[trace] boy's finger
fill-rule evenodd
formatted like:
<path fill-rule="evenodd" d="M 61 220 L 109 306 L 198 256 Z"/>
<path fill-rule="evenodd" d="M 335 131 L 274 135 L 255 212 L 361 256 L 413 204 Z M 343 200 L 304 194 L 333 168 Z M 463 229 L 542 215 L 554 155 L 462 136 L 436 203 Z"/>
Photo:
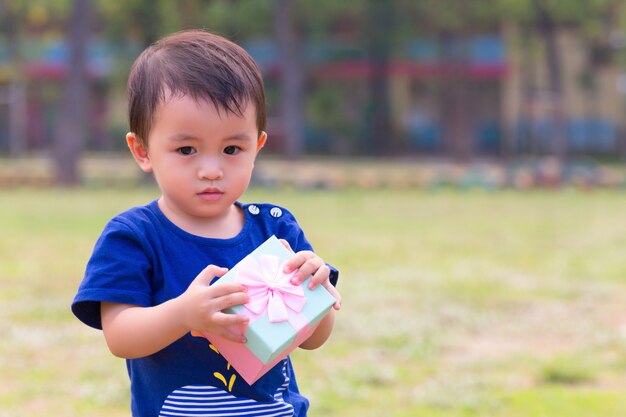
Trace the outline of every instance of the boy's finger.
<path fill-rule="evenodd" d="M 233 332 L 240 331 L 243 326 L 248 326 L 250 319 L 248 316 L 241 314 L 230 313 L 216 312 L 214 318 L 215 322 L 221 327 L 227 328 Z M 245 328 L 244 330 L 241 334 L 245 333 Z"/>
<path fill-rule="evenodd" d="M 247 329 L 249 322 L 249 317 L 243 315 L 222 313 L 220 312 L 215 314 L 215 322 L 219 324 L 219 335 L 235 342 L 245 343 L 246 341 L 244 335 Z"/>
<path fill-rule="evenodd" d="M 247 289 L 244 285 L 237 283 L 232 282 L 230 283 L 218 283 L 208 287 L 207 291 L 209 291 L 211 298 L 217 298 L 232 294 L 239 293 L 243 294 L 247 293 Z"/>
<path fill-rule="evenodd" d="M 237 334 L 224 331 L 225 332 L 220 332 L 218 335 L 224 338 L 233 342 L 240 343 L 246 343 L 247 339 L 243 336 Z"/>
<path fill-rule="evenodd" d="M 327 280 L 322 284 L 327 291 L 335 298 L 335 302 L 333 306 L 334 310 L 340 310 L 341 306 L 342 298 L 340 294 L 336 288 L 331 284 L 329 280 Z"/>
<path fill-rule="evenodd" d="M 279 239 L 279 242 L 287 249 L 291 252 L 294 253 L 294 252 L 289 243 L 284 239 Z"/>
<path fill-rule="evenodd" d="M 310 251 L 300 251 L 291 258 L 286 262 L 283 269 L 285 273 L 289 273 L 294 271 L 294 270 L 298 269 L 310 259 L 317 257 L 314 253 Z"/>
<path fill-rule="evenodd" d="M 292 280 L 292 283 L 300 284 L 302 282 L 311 275 L 316 274 L 320 271 L 320 274 L 327 273 L 327 276 L 331 271 L 326 267 L 322 259 L 318 257 L 312 257 L 306 261 L 303 265 L 299 267 L 297 272 Z M 320 278 L 317 282 L 313 288 L 320 284 L 325 278 Z"/>
<path fill-rule="evenodd" d="M 244 343 L 247 341 L 244 335 L 247 329 L 249 322 L 249 317 L 241 315 L 218 312 L 213 316 L 213 320 L 216 325 L 211 331 L 192 330 L 190 335 L 197 337 L 204 337 L 210 339 L 211 334 L 218 335 L 229 340 L 240 343 Z"/>
<path fill-rule="evenodd" d="M 209 265 L 203 269 L 193 281 L 204 285 L 208 285 L 216 277 L 220 277 L 224 275 L 228 270 L 227 268 L 224 268 L 213 265 Z"/>
<path fill-rule="evenodd" d="M 312 290 L 318 287 L 319 285 L 328 280 L 330 273 L 330 269 L 324 263 L 318 267 L 313 276 L 309 282 L 308 287 Z"/>
<path fill-rule="evenodd" d="M 249 302 L 249 297 L 247 293 L 243 292 L 233 292 L 225 294 L 214 299 L 214 305 L 215 311 L 220 311 L 240 305 L 243 305 Z"/>

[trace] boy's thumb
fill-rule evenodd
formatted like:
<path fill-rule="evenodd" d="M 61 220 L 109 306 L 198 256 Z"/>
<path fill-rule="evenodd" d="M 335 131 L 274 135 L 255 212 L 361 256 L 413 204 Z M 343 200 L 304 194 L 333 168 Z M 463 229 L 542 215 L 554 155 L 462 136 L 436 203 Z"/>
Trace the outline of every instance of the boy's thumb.
<path fill-rule="evenodd" d="M 216 266 L 211 264 L 206 267 L 203 271 L 201 271 L 194 281 L 199 284 L 206 285 L 210 285 L 214 278 L 223 276 L 229 269 Z"/>

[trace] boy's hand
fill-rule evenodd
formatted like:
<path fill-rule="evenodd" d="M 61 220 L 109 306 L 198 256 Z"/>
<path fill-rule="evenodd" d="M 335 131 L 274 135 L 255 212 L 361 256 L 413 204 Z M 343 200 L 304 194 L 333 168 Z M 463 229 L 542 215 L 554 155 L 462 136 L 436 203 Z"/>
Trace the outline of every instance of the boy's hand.
<path fill-rule="evenodd" d="M 245 304 L 250 300 L 243 285 L 234 283 L 217 284 L 209 286 L 214 277 L 222 277 L 229 269 L 209 265 L 199 274 L 179 298 L 183 306 L 183 320 L 187 328 L 191 330 L 193 335 L 198 335 L 204 332 L 208 332 L 225 338 L 232 341 L 245 343 L 244 334 L 250 319 L 244 315 L 222 313 L 222 310 L 239 305 Z"/>
<path fill-rule="evenodd" d="M 291 284 L 300 285 L 309 275 L 313 275 L 307 287 L 313 290 L 320 285 L 324 286 L 335 299 L 334 309 L 338 311 L 341 307 L 341 296 L 335 287 L 329 282 L 330 269 L 320 257 L 311 251 L 301 251 L 294 254 L 292 258 L 288 260 L 284 267 L 284 272 L 289 273 L 296 271 Z M 283 239 L 278 239 L 288 250 L 293 251 L 288 242 Z"/>

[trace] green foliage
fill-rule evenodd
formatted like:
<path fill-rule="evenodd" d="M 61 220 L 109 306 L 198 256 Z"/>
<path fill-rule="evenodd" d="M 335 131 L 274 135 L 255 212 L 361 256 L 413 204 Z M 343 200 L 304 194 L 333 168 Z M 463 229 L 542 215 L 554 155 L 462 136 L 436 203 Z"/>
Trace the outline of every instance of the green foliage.
<path fill-rule="evenodd" d="M 538 13 L 544 11 L 550 15 L 554 20 L 563 24 L 573 24 L 578 26 L 595 25 L 599 16 L 603 15 L 614 6 L 615 2 L 611 0 L 511 0 L 497 0 L 496 5 L 499 17 L 503 17 L 507 19 L 524 23 L 530 23 L 536 20 Z"/>
<path fill-rule="evenodd" d="M 326 85 L 321 85 L 313 89 L 308 98 L 307 103 L 307 119 L 311 125 L 318 129 L 325 131 L 329 134 L 342 135 L 349 135 L 351 124 L 345 111 L 342 95 L 336 86 Z"/>
<path fill-rule="evenodd" d="M 588 33 L 599 33 L 602 29 L 602 17 L 609 14 L 623 25 L 626 18 L 622 4 L 611 0 L 422 0 L 389 0 L 386 7 L 393 9 L 395 23 L 384 35 L 393 40 L 399 33 L 430 33 L 434 31 L 456 31 L 469 26 L 494 25 L 503 19 L 528 23 L 535 21 L 538 11 L 543 10 L 558 22 L 583 27 Z M 183 0 L 175 2 L 164 0 L 128 0 L 121 2 L 96 0 L 97 14 L 101 17 L 99 26 L 109 38 L 124 39 L 129 37 L 149 42 L 166 33 L 188 27 L 203 27 L 234 37 L 268 36 L 272 34 L 272 22 L 273 2 L 269 0 Z M 364 34 L 367 30 L 366 19 L 368 7 L 383 3 L 364 0 L 345 2 L 329 0 L 308 1 L 298 0 L 295 8 L 297 27 L 308 38 L 323 38 L 346 23 L 356 25 Z M 5 8 L 29 25 L 62 25 L 70 11 L 72 1 L 21 0 L 7 2 Z"/>
<path fill-rule="evenodd" d="M 237 1 L 220 0 L 207 3 L 201 16 L 206 23 L 207 29 L 216 31 L 237 41 L 241 41 L 254 36 L 267 36 L 271 34 L 272 22 L 271 18 L 272 6 L 272 1 L 268 0 L 243 0 Z"/>
<path fill-rule="evenodd" d="M 296 0 L 296 13 L 297 27 L 311 39 L 326 39 L 333 30 L 342 29 L 342 25 L 346 24 L 359 26 L 359 22 L 363 19 L 366 7 L 366 0 L 353 0 L 349 1 L 323 0 L 312 1 L 308 0 Z"/>
<path fill-rule="evenodd" d="M 32 23 L 41 24 L 51 21 L 63 21 L 64 17 L 68 16 L 71 10 L 71 0 L 62 0 L 53 2 L 45 0 L 19 0 L 17 1 L 8 1 L 5 7 L 7 7 L 15 14 L 23 16 Z"/>

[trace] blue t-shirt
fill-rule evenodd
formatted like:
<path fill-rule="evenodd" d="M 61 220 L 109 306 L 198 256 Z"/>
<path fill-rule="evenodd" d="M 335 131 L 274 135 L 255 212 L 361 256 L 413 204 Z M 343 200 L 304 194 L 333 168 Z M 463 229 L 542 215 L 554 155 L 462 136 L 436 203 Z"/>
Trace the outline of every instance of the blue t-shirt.
<path fill-rule="evenodd" d="M 267 204 L 237 204 L 245 214 L 244 226 L 237 236 L 229 239 L 211 239 L 189 234 L 169 221 L 154 201 L 146 206 L 133 208 L 113 218 L 106 226 L 96 244 L 72 307 L 74 314 L 87 325 L 101 329 L 100 305 L 103 301 L 144 306 L 154 306 L 181 295 L 200 272 L 209 264 L 231 268 L 272 235 L 287 240 L 294 251 L 313 250 L 292 214 L 284 208 Z M 306 416 L 308 400 L 300 395 L 290 359 L 283 360 L 250 387 L 206 339 L 187 334 L 159 352 L 146 357 L 126 361 L 131 384 L 131 408 L 134 417 L 179 416 Z M 331 267 L 331 280 L 335 283 L 339 272 Z"/>

